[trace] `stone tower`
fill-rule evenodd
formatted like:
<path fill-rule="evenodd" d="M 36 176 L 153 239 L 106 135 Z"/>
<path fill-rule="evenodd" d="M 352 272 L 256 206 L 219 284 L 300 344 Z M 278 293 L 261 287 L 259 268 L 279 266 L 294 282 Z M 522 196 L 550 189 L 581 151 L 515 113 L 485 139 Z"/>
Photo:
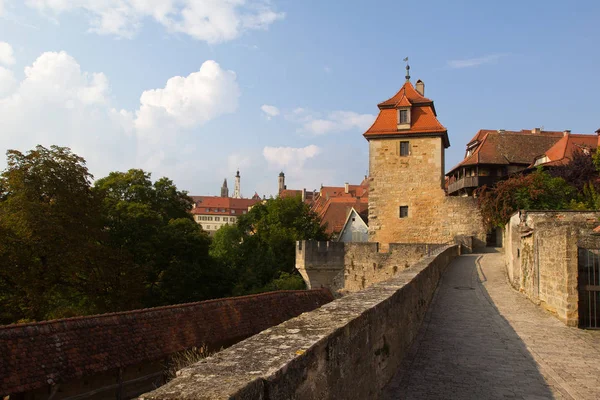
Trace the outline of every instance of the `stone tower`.
<path fill-rule="evenodd" d="M 469 235 L 481 237 L 482 225 L 476 208 L 472 199 L 458 200 L 448 200 L 444 188 L 444 152 L 450 145 L 446 128 L 438 121 L 433 101 L 424 96 L 424 83 L 418 80 L 416 90 L 410 81 L 407 65 L 406 82 L 394 96 L 378 105 L 379 114 L 374 123 L 364 134 L 369 143 L 369 241 L 382 243 L 384 247 L 389 243 L 447 243 L 458 235 Z"/>
<path fill-rule="evenodd" d="M 229 197 L 229 193 L 227 185 L 227 181 L 225 177 L 223 184 L 221 188 L 221 197 Z"/>
<path fill-rule="evenodd" d="M 286 188 L 285 185 L 285 176 L 283 172 L 284 171 L 281 171 L 278 177 L 278 193 L 280 193 Z"/>
<path fill-rule="evenodd" d="M 240 178 L 240 174 L 238 169 L 235 178 L 235 182 L 233 195 L 232 197 L 237 199 L 241 198 Z"/>

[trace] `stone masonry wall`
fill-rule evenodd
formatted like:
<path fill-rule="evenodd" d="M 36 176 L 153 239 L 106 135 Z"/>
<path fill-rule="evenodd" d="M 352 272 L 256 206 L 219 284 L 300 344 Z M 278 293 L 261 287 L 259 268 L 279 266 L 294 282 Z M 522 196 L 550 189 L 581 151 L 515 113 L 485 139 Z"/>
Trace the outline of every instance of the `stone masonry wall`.
<path fill-rule="evenodd" d="M 485 246 L 485 231 L 474 199 L 469 197 L 448 197 L 443 189 L 444 167 L 444 150 L 441 137 L 406 138 L 410 143 L 410 155 L 405 157 L 397 156 L 396 149 L 399 139 L 374 139 L 369 141 L 369 224 L 370 242 L 380 242 L 384 246 L 388 243 L 450 243 L 457 235 L 475 236 L 475 247 Z M 399 218 L 399 206 L 408 206 L 408 218 Z"/>
<path fill-rule="evenodd" d="M 458 246 L 451 246 L 437 256 L 427 257 L 391 279 L 374 285 L 362 291 L 350 294 L 252 337 L 178 372 L 178 377 L 164 386 L 139 398 L 148 400 L 187 399 L 224 400 L 261 399 L 265 400 L 284 399 L 314 399 L 325 400 L 376 399 L 398 368 L 418 332 L 442 273 L 451 260 L 458 255 Z"/>
<path fill-rule="evenodd" d="M 513 244 L 506 246 L 505 254 L 507 271 L 511 284 L 536 303 L 555 314 L 564 323 L 571 326 L 578 326 L 578 241 L 590 234 L 597 225 L 600 216 L 600 212 L 554 211 L 521 211 L 513 216 L 506 227 L 505 237 Z"/>
<path fill-rule="evenodd" d="M 389 244 L 387 252 L 380 252 L 378 243 L 366 243 L 299 241 L 296 247 L 296 267 L 304 278 L 308 288 L 316 289 L 322 287 L 329 288 L 332 292 L 347 291 L 352 292 L 361 290 L 375 283 L 389 279 L 401 271 L 409 267 L 440 246 L 436 244 L 424 244 L 410 243 L 406 244 L 396 243 Z"/>

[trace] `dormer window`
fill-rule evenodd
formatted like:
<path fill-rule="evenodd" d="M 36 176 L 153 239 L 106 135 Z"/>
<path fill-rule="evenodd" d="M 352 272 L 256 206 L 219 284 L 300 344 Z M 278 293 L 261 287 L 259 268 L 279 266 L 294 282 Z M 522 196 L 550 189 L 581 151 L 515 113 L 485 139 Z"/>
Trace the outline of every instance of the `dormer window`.
<path fill-rule="evenodd" d="M 411 112 L 410 107 L 402 107 L 397 110 L 398 114 L 397 125 L 398 130 L 406 129 L 410 129 L 411 119 Z"/>
<path fill-rule="evenodd" d="M 399 110 L 399 124 L 405 124 L 409 122 L 408 117 L 408 110 L 406 109 L 403 109 Z"/>

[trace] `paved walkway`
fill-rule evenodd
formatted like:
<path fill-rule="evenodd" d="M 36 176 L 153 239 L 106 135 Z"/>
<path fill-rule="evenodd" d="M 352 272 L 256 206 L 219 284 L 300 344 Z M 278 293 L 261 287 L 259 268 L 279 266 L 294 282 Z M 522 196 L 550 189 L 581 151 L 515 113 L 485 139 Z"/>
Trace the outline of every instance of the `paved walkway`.
<path fill-rule="evenodd" d="M 447 269 L 415 343 L 399 371 L 384 390 L 381 400 L 396 399 L 504 399 L 508 398 L 527 399 L 600 399 L 600 331 L 588 331 L 567 327 L 547 312 L 536 306 L 508 285 L 504 273 L 502 253 L 463 255 L 455 259 Z"/>

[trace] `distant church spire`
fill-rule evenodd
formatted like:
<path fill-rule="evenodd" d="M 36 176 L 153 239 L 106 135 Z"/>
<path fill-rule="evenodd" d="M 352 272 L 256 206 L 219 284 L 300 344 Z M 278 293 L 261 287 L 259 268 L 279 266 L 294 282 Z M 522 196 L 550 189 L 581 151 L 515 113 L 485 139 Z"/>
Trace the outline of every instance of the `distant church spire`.
<path fill-rule="evenodd" d="M 225 177 L 223 184 L 221 188 L 221 197 L 229 197 L 229 193 L 227 185 L 227 180 Z"/>
<path fill-rule="evenodd" d="M 241 198 L 240 178 L 240 175 L 239 170 L 238 168 L 235 178 L 235 182 L 233 195 L 232 197 L 237 199 Z"/>
<path fill-rule="evenodd" d="M 410 81 L 410 72 L 409 74 L 410 67 L 408 63 L 408 57 L 404 58 L 403 61 L 407 63 L 406 66 L 406 75 L 405 77 L 407 82 Z"/>

